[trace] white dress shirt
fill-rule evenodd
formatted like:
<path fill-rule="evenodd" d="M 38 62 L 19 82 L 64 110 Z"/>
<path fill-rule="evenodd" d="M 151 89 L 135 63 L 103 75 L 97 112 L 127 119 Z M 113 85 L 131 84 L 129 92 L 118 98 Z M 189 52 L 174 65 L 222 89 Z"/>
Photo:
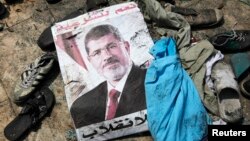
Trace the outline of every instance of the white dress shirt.
<path fill-rule="evenodd" d="M 118 82 L 116 86 L 112 86 L 109 82 L 107 82 L 108 86 L 107 101 L 106 110 L 105 119 L 107 118 L 108 110 L 108 108 L 110 104 L 110 100 L 108 95 L 111 90 L 114 89 L 120 92 L 120 94 L 118 98 L 118 103 L 119 103 L 123 90 L 124 87 L 128 76 L 132 68 L 132 65 L 133 64 L 129 65 L 128 70 L 121 80 Z"/>

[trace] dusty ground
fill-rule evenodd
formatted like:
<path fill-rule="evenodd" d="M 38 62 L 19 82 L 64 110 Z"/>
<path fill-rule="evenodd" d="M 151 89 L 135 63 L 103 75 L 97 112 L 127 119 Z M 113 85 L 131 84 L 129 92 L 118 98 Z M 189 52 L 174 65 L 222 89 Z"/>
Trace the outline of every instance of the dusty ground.
<path fill-rule="evenodd" d="M 12 92 L 15 85 L 15 82 L 22 72 L 25 66 L 34 61 L 34 59 L 41 55 L 44 52 L 37 46 L 36 42 L 39 36 L 46 27 L 78 8 L 83 7 L 85 3 L 85 0 L 64 0 L 54 5 L 47 4 L 45 0 L 22 0 L 18 3 L 13 5 L 7 5 L 9 12 L 8 16 L 4 19 L 0 20 L 0 22 L 5 24 L 4 30 L 0 32 L 0 113 L 0 141 L 8 140 L 3 136 L 3 130 L 6 125 L 15 118 L 21 109 L 21 108 L 15 105 L 11 100 Z M 67 140 L 67 131 L 71 130 L 73 127 L 68 110 L 64 93 L 62 78 L 60 72 L 48 87 L 54 92 L 56 99 L 56 104 L 50 116 L 43 121 L 41 127 L 35 131 L 31 132 L 27 138 L 27 140 L 34 141 L 32 140 L 43 141 L 60 141 Z M 223 7 L 222 9 L 224 13 L 224 23 L 216 27 L 205 29 L 194 30 L 193 35 L 201 39 L 205 39 L 217 33 L 232 29 L 232 28 L 236 22 L 237 24 L 234 29 L 250 29 L 249 20 L 250 16 L 250 6 L 236 0 L 224 0 L 219 1 L 201 0 L 182 1 L 178 0 L 176 4 L 184 7 L 203 8 L 208 8 Z M 245 119 L 243 124 L 249 124 L 250 118 L 249 108 L 250 106 L 250 100 L 241 96 Z M 133 141 L 139 141 L 152 140 L 152 138 L 148 135 L 140 137 L 128 137 L 120 140 Z M 230 56 L 230 54 L 226 55 L 226 61 Z M 3 4 L 5 0 L 0 0 Z"/>

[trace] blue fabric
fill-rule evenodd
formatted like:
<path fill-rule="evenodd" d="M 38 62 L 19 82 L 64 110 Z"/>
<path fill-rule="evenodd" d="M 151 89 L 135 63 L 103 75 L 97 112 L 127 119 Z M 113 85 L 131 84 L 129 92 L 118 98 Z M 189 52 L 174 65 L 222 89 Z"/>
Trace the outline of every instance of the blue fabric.
<path fill-rule="evenodd" d="M 208 115 L 202 103 L 197 90 L 192 80 L 183 68 L 182 68 L 179 57 L 176 50 L 176 45 L 175 41 L 171 38 L 163 38 L 155 43 L 155 45 L 151 48 L 150 52 L 155 58 L 149 68 L 148 68 L 145 80 L 146 99 L 147 107 L 148 123 L 149 129 L 153 137 L 157 141 L 199 141 L 203 139 L 207 136 L 207 125 L 211 123 L 211 120 Z"/>

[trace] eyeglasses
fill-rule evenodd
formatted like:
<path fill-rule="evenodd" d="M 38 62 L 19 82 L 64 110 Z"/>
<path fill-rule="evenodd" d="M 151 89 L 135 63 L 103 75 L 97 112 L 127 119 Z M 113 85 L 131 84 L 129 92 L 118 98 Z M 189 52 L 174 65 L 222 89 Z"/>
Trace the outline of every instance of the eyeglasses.
<path fill-rule="evenodd" d="M 111 43 L 106 46 L 106 47 L 99 49 L 98 49 L 94 51 L 90 54 L 89 53 L 89 57 L 94 58 L 100 58 L 102 54 L 102 51 L 106 50 L 104 51 L 109 52 L 111 52 L 115 50 L 116 49 L 122 45 L 120 44 L 124 42 L 119 42 L 117 43 Z"/>

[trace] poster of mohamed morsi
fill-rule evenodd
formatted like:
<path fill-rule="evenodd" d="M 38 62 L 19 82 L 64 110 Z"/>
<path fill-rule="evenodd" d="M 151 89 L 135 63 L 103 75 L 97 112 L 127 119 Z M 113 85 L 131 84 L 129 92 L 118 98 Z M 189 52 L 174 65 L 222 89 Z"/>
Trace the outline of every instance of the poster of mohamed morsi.
<path fill-rule="evenodd" d="M 61 72 L 63 79 L 67 103 L 75 127 L 78 140 L 106 140 L 136 133 L 142 132 L 148 130 L 147 126 L 146 105 L 144 85 L 144 80 L 146 72 L 146 67 L 152 58 L 148 53 L 149 48 L 153 46 L 153 42 L 150 36 L 142 15 L 135 2 L 129 2 L 93 11 L 69 20 L 57 23 L 52 27 L 52 31 L 60 66 Z"/>

